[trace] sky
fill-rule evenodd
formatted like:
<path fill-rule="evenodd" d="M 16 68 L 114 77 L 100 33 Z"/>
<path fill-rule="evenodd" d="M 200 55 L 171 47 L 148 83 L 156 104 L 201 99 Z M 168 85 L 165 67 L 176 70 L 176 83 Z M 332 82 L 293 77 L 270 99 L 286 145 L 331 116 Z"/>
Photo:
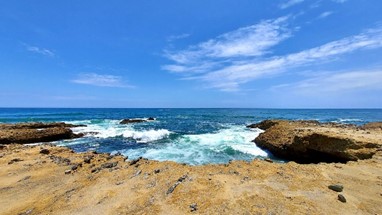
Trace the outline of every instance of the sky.
<path fill-rule="evenodd" d="M 382 108 L 382 1 L 378 0 L 165 0 L 110 0 L 55 1 L 49 0 L 21 1 L 0 1 L 0 107 L 75 107 L 162 108 Z"/>

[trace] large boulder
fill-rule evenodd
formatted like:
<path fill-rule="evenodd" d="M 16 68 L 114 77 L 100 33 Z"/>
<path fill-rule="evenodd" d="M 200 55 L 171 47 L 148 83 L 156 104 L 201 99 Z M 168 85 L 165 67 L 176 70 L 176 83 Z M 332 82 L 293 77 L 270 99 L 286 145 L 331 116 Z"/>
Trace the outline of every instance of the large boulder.
<path fill-rule="evenodd" d="M 260 147 L 268 150 L 277 157 L 301 163 L 336 162 L 340 162 L 355 161 L 359 159 L 366 159 L 371 158 L 382 145 L 382 132 L 379 130 L 368 130 L 362 129 L 353 125 L 346 125 L 331 123 L 319 123 L 316 121 L 297 121 L 275 120 L 269 120 L 261 122 L 258 127 L 266 131 L 262 133 L 253 141 Z"/>
<path fill-rule="evenodd" d="M 48 142 L 81 137 L 84 135 L 82 134 L 74 134 L 70 128 L 71 127 L 76 127 L 78 126 L 62 123 L 22 123 L 20 124 L 4 124 L 0 125 L 0 144 L 20 143 L 21 144 L 29 143 Z"/>

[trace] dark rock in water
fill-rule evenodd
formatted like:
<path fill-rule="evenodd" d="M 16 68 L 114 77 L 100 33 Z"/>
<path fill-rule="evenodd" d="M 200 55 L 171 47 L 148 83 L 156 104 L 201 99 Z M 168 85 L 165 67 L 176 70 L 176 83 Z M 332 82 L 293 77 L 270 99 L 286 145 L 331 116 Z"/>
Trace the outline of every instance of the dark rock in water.
<path fill-rule="evenodd" d="M 148 120 L 144 119 L 123 119 L 120 123 L 120 124 L 124 124 L 137 123 L 145 122 Z"/>
<path fill-rule="evenodd" d="M 7 163 L 9 164 L 14 164 L 12 163 L 23 161 L 23 160 L 19 158 L 16 158 L 12 159 L 12 160 Z"/>
<path fill-rule="evenodd" d="M 135 159 L 130 162 L 130 166 L 131 166 L 139 162 L 142 158 L 143 157 L 138 157 L 140 158 Z"/>
<path fill-rule="evenodd" d="M 197 211 L 197 203 L 194 203 L 190 205 L 190 211 L 192 212 Z"/>
<path fill-rule="evenodd" d="M 338 194 L 338 200 L 344 203 L 346 203 L 346 199 L 342 194 Z"/>
<path fill-rule="evenodd" d="M 39 153 L 42 154 L 48 154 L 51 152 L 47 149 L 41 149 Z"/>
<path fill-rule="evenodd" d="M 153 121 L 156 119 L 152 117 L 150 117 L 146 119 L 145 118 L 141 118 L 129 119 L 124 119 L 119 123 L 122 124 L 138 123 L 139 123 L 151 121 Z"/>
<path fill-rule="evenodd" d="M 328 188 L 334 191 L 338 192 L 342 192 L 344 187 L 342 186 L 344 185 L 336 184 L 332 184 L 334 185 L 329 185 Z"/>
<path fill-rule="evenodd" d="M 118 162 L 114 162 L 110 163 L 105 163 L 101 165 L 101 168 L 112 168 L 116 166 L 117 166 Z"/>
<path fill-rule="evenodd" d="M 278 120 L 265 120 L 259 123 L 252 124 L 247 126 L 249 128 L 258 128 L 264 130 L 266 130 L 275 125 L 278 124 Z"/>

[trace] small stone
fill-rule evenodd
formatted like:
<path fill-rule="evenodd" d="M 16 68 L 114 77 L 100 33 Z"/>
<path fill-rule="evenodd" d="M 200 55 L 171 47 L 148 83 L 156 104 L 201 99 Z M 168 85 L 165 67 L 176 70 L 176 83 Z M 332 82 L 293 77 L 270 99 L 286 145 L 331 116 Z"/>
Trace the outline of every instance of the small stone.
<path fill-rule="evenodd" d="M 160 171 L 160 169 L 155 169 L 154 172 L 156 174 L 158 174 Z"/>
<path fill-rule="evenodd" d="M 0 144 L 0 150 L 4 149 L 4 148 L 7 146 Z"/>
<path fill-rule="evenodd" d="M 44 148 L 42 149 L 41 149 L 39 153 L 42 154 L 49 154 L 50 152 L 48 149 Z"/>
<path fill-rule="evenodd" d="M 338 192 L 342 192 L 344 187 L 342 186 L 344 185 L 336 184 L 332 184 L 334 185 L 329 185 L 328 188 L 334 191 Z"/>
<path fill-rule="evenodd" d="M 19 158 L 16 158 L 12 159 L 12 160 L 7 163 L 9 164 L 14 164 L 12 163 L 23 161 L 23 160 Z"/>
<path fill-rule="evenodd" d="M 88 163 L 89 164 L 91 162 L 91 158 L 88 157 L 84 159 L 84 163 Z"/>
<path fill-rule="evenodd" d="M 97 168 L 95 168 L 91 170 L 91 173 L 96 173 L 100 171 L 102 169 L 99 167 Z"/>
<path fill-rule="evenodd" d="M 263 160 L 270 163 L 274 163 L 273 162 L 271 159 L 267 158 L 266 158 Z"/>
<path fill-rule="evenodd" d="M 72 170 L 67 170 L 66 169 L 65 174 L 71 174 Z"/>
<path fill-rule="evenodd" d="M 139 159 L 135 159 L 130 162 L 130 166 L 135 164 L 139 162 L 142 158 L 142 157 L 137 158 Z"/>
<path fill-rule="evenodd" d="M 79 169 L 77 168 L 83 166 L 80 164 L 76 164 L 72 166 L 71 165 L 71 170 L 75 171 L 75 170 Z"/>
<path fill-rule="evenodd" d="M 193 212 L 197 210 L 197 203 L 194 203 L 190 205 L 190 209 L 192 213 Z"/>
<path fill-rule="evenodd" d="M 28 215 L 32 213 L 33 209 L 29 209 L 26 211 L 18 214 L 21 215 Z"/>
<path fill-rule="evenodd" d="M 142 171 L 143 170 L 138 170 L 134 175 L 134 177 L 140 175 Z"/>
<path fill-rule="evenodd" d="M 111 163 L 105 163 L 101 165 L 101 168 L 112 168 L 117 166 L 118 162 L 113 162 Z"/>
<path fill-rule="evenodd" d="M 338 194 L 338 200 L 344 203 L 346 203 L 346 199 L 342 194 Z"/>

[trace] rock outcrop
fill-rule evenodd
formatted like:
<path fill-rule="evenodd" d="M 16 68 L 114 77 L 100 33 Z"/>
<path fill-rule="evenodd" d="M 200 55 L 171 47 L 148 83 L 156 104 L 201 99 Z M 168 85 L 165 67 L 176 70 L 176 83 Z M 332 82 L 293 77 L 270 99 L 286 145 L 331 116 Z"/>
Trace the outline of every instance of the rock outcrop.
<path fill-rule="evenodd" d="M 0 124 L 0 144 L 7 144 L 16 143 L 23 144 L 27 143 L 48 142 L 61 140 L 66 139 L 71 139 L 81 137 L 84 135 L 82 134 L 74 134 L 70 128 L 71 127 L 78 127 L 78 125 L 74 125 L 63 123 L 22 123 L 18 124 Z"/>
<path fill-rule="evenodd" d="M 266 131 L 260 134 L 254 141 L 260 147 L 270 151 L 271 153 L 280 158 L 301 163 L 337 162 L 355 161 L 361 159 L 367 159 L 372 157 L 376 152 L 382 148 L 382 134 L 381 130 L 375 129 L 369 129 L 366 127 L 358 127 L 354 125 L 348 125 L 332 123 L 320 123 L 316 121 L 297 121 L 275 120 L 266 120 L 262 122 L 248 126 L 252 128 L 257 127 Z"/>
<path fill-rule="evenodd" d="M 124 124 L 139 123 L 151 121 L 153 121 L 156 119 L 152 117 L 148 117 L 150 118 L 141 118 L 127 119 L 123 119 L 120 123 L 120 124 Z"/>

